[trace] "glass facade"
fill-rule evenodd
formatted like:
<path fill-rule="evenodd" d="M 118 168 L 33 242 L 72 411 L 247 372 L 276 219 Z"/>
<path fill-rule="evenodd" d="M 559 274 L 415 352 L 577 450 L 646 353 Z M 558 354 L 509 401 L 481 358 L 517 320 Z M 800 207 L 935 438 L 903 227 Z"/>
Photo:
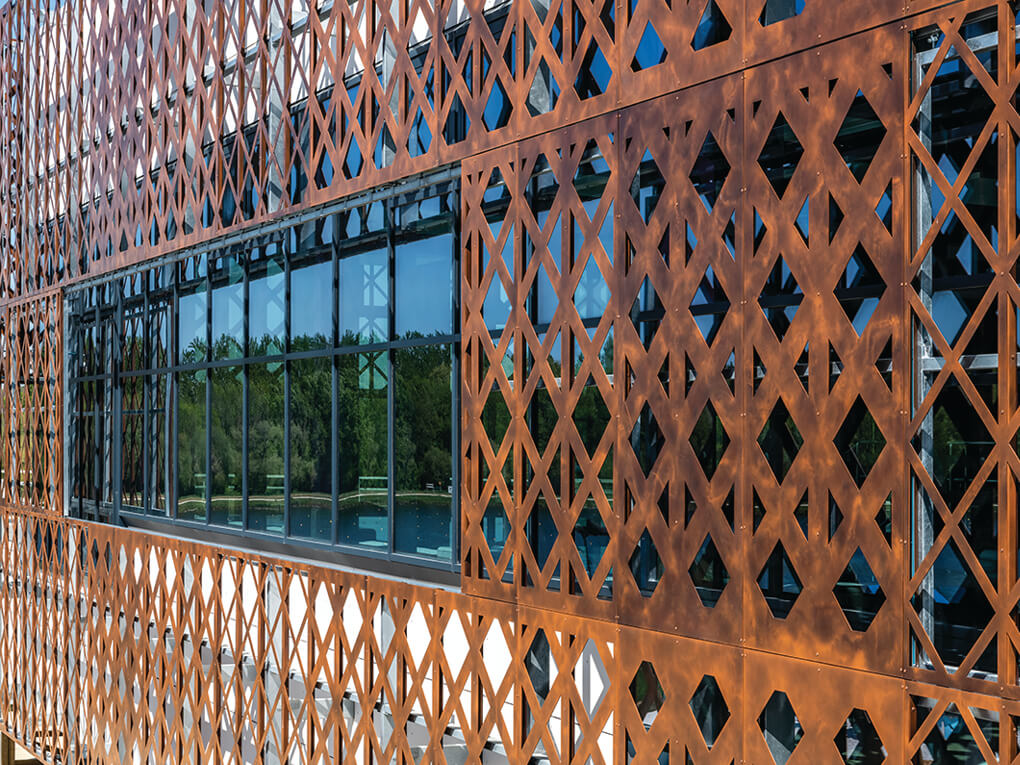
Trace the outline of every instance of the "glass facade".
<path fill-rule="evenodd" d="M 989 458 L 996 445 L 988 427 L 1000 416 L 999 387 L 1001 350 L 998 346 L 1000 316 L 1006 306 L 985 298 L 996 274 L 992 266 L 999 251 L 999 127 L 993 115 L 993 103 L 974 66 L 983 67 L 991 80 L 997 77 L 999 24 L 994 11 L 970 13 L 959 31 L 974 57 L 964 56 L 955 47 L 939 59 L 942 40 L 936 30 L 923 30 L 914 37 L 914 88 L 924 90 L 924 99 L 912 129 L 935 163 L 913 161 L 915 256 L 921 264 L 911 285 L 925 313 L 914 315 L 912 401 L 916 423 L 911 442 L 923 468 L 911 474 L 911 575 L 921 578 L 910 602 L 938 655 L 951 672 L 967 666 L 971 675 L 995 676 L 998 650 L 995 639 L 982 648 L 980 639 L 995 612 L 986 594 L 998 587 L 1000 505 L 1004 505 L 1006 486 L 1000 486 L 999 471 L 1008 469 Z M 932 659 L 916 638 L 911 645 L 914 666 L 932 667 Z"/>
<path fill-rule="evenodd" d="M 453 566 L 457 563 L 457 386 L 459 357 L 457 193 L 451 183 L 417 188 L 322 216 L 80 290 L 69 297 L 71 369 L 72 512 L 85 518 L 126 520 L 141 515 L 335 547 L 358 554 Z"/>

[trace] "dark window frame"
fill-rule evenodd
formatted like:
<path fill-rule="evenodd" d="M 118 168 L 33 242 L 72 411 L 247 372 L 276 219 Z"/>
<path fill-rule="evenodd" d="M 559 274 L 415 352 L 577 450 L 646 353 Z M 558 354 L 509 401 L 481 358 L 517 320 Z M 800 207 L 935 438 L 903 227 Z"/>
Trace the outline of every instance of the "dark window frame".
<path fill-rule="evenodd" d="M 306 213 L 284 221 L 271 232 L 261 231 L 231 246 L 191 251 L 166 263 L 142 266 L 127 275 L 118 274 L 68 293 L 68 325 L 73 344 L 68 372 L 70 428 L 66 437 L 71 462 L 68 480 L 68 508 L 71 515 L 115 524 L 156 526 L 172 533 L 213 533 L 247 539 L 262 549 L 283 550 L 299 556 L 350 561 L 367 568 L 460 571 L 460 267 L 459 185 L 449 174 L 442 180 L 423 180 L 394 189 L 389 195 L 376 195 L 315 217 Z M 178 517 L 179 374 L 228 367 L 242 367 L 244 380 L 242 471 L 247 484 L 248 463 L 249 367 L 266 363 L 284 364 L 284 514 L 282 534 L 250 529 L 246 484 L 240 492 L 243 514 L 241 528 L 212 523 L 210 374 L 206 374 L 206 430 L 205 517 L 200 522 Z M 406 348 L 443 345 L 451 350 L 451 496 L 449 560 L 397 551 L 393 525 L 395 514 L 393 363 L 395 353 Z M 338 511 L 337 375 L 340 357 L 383 351 L 389 362 L 387 402 L 387 509 L 389 532 L 385 550 L 377 551 L 340 542 Z M 331 359 L 331 538 L 327 541 L 295 536 L 291 515 L 290 422 L 293 417 L 289 398 L 293 362 L 313 358 Z M 394 284 L 398 239 L 407 239 L 394 229 L 395 210 L 430 199 L 439 200 L 439 212 L 427 220 L 438 221 L 451 240 L 451 313 L 449 334 L 398 339 L 393 335 L 397 297 Z M 339 334 L 339 262 L 351 252 L 352 239 L 343 237 L 343 222 L 373 204 L 382 208 L 382 229 L 365 233 L 356 240 L 385 245 L 390 293 L 387 308 L 389 336 L 385 341 L 362 345 L 341 346 Z M 253 265 L 248 255 L 272 242 L 280 244 L 285 261 L 284 348 L 279 354 L 247 356 L 251 316 L 248 295 Z M 291 334 L 291 273 L 317 247 L 332 263 L 332 335 L 327 347 L 295 351 Z M 243 347 L 241 357 L 214 360 L 210 345 L 213 329 L 212 261 L 221 255 L 239 253 L 243 260 Z M 122 393 L 125 380 L 133 376 L 145 380 L 141 505 L 123 502 Z M 166 426 L 173 433 L 164 513 L 153 507 L 154 492 L 148 433 L 151 381 L 171 378 L 171 397 L 166 403 Z M 181 361 L 177 317 L 188 260 L 202 261 L 199 291 L 205 291 L 205 355 L 202 361 Z M 136 310 L 143 310 L 143 368 L 122 369 L 125 307 Z M 172 319 L 164 329 L 168 343 L 165 364 L 158 364 L 149 325 L 160 310 Z M 318 234 L 312 247 L 301 249 L 301 236 L 321 227 L 330 219 L 333 233 L 324 245 Z M 97 390 L 84 410 L 79 392 L 86 383 Z M 88 370 L 83 370 L 90 333 L 98 333 Z M 92 444 L 82 440 L 80 428 L 87 425 L 93 429 Z M 105 440 L 102 431 L 108 421 L 110 430 L 122 437 Z M 111 462 L 105 463 L 101 445 L 109 443 Z M 91 448 L 91 460 L 81 460 L 81 448 Z M 94 474 L 91 482 L 81 480 L 85 469 Z"/>

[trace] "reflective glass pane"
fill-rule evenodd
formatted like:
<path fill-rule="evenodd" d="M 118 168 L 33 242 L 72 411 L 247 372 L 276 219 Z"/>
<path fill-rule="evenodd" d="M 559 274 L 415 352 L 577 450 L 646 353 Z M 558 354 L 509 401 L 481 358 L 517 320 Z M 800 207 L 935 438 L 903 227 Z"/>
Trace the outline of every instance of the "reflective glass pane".
<path fill-rule="evenodd" d="M 243 366 L 229 366 L 210 369 L 212 401 L 210 412 L 210 429 L 211 442 L 210 465 L 211 479 L 210 490 L 210 520 L 214 523 L 239 527 L 242 522 L 242 465 L 243 453 L 242 430 L 243 404 Z"/>
<path fill-rule="evenodd" d="M 122 405 L 121 478 L 122 504 L 126 507 L 137 509 L 143 508 L 144 426 L 144 377 L 131 376 L 122 378 Z"/>
<path fill-rule="evenodd" d="M 178 433 L 177 456 L 178 479 L 177 494 L 177 518 L 189 520 L 205 520 L 206 470 L 206 371 L 199 370 L 192 372 L 182 372 L 178 374 Z"/>
<path fill-rule="evenodd" d="M 340 345 L 368 344 L 386 341 L 388 334 L 389 282 L 387 249 L 377 249 L 342 258 L 339 263 Z"/>
<path fill-rule="evenodd" d="M 74 443 L 74 493 L 76 497 L 89 498 L 95 495 L 95 419 L 94 415 L 95 399 L 95 382 L 82 382 L 77 385 L 77 395 L 75 403 L 78 414 L 75 418 Z"/>
<path fill-rule="evenodd" d="M 290 376 L 290 484 L 291 534 L 324 542 L 332 542 L 332 443 L 331 430 L 332 358 L 326 357 L 292 361 Z"/>
<path fill-rule="evenodd" d="M 579 316 L 583 319 L 600 319 L 609 304 L 610 294 L 609 288 L 594 256 L 589 256 L 573 296 L 574 304 Z"/>
<path fill-rule="evenodd" d="M 301 263 L 291 268 L 291 350 L 301 351 L 330 346 L 332 340 L 333 312 L 332 287 L 333 281 L 332 264 L 329 253 L 325 253 L 325 260 Z"/>
<path fill-rule="evenodd" d="M 452 559 L 451 520 L 453 485 L 452 444 L 452 370 L 450 345 L 438 345 L 397 350 L 393 356 L 396 376 L 394 426 L 396 486 L 394 516 L 396 533 L 395 548 L 399 551 L 446 560 Z"/>
<path fill-rule="evenodd" d="M 141 305 L 125 306 L 125 313 L 122 330 L 121 347 L 121 371 L 131 371 L 140 370 L 146 367 L 146 362 L 144 348 L 144 314 Z"/>
<path fill-rule="evenodd" d="M 238 358 L 242 355 L 243 344 L 244 294 L 243 269 L 237 255 L 224 255 L 214 261 L 211 269 L 212 333 L 212 356 L 213 360 Z"/>
<path fill-rule="evenodd" d="M 94 497 L 95 491 L 95 467 L 94 463 L 95 451 L 94 441 L 95 427 L 95 416 L 87 412 L 76 416 L 75 421 L 75 435 L 74 452 L 75 466 L 73 479 L 74 483 L 73 492 L 75 497 L 87 499 Z"/>
<path fill-rule="evenodd" d="M 955 344 L 978 307 L 995 273 L 982 244 L 998 250 L 998 130 L 982 138 L 994 107 L 992 99 L 955 47 L 950 47 L 938 68 L 912 125 L 937 167 L 937 171 L 916 158 L 914 223 L 918 243 L 924 238 L 932 244 L 913 283 L 947 343 Z M 984 23 L 964 24 L 960 33 L 975 36 L 967 41 L 980 59 L 985 59 L 994 77 L 997 59 L 994 46 L 988 48 L 986 34 L 995 34 L 993 14 L 990 31 Z M 949 185 L 955 185 L 966 170 L 967 175 L 960 190 L 960 200 L 973 218 L 973 225 L 950 209 L 937 177 L 940 172 Z M 926 74 L 935 61 L 929 49 L 936 36 L 919 32 L 915 41 L 922 71 Z"/>
<path fill-rule="evenodd" d="M 285 318 L 285 268 L 283 255 L 277 247 L 276 253 L 250 263 L 249 286 L 249 356 L 274 355 L 284 351 Z"/>
<path fill-rule="evenodd" d="M 249 365 L 248 470 L 248 527 L 254 530 L 283 534 L 285 484 L 284 477 L 284 365 L 280 362 Z"/>
<path fill-rule="evenodd" d="M 161 515 L 167 514 L 167 499 L 170 495 L 169 481 L 173 471 L 169 462 L 172 451 L 169 407 L 171 374 L 162 374 L 146 378 L 149 389 L 147 428 L 146 437 L 148 445 L 148 496 L 147 500 L 149 512 Z"/>
<path fill-rule="evenodd" d="M 387 551 L 389 536 L 388 527 L 387 390 L 389 371 L 386 351 L 341 356 L 338 361 L 338 425 L 337 434 L 339 465 L 338 507 L 339 515 L 339 541 L 344 544 L 358 545 L 382 552 Z"/>
<path fill-rule="evenodd" d="M 559 303 L 550 275 L 562 269 L 562 227 L 560 217 L 550 218 L 550 210 L 560 187 L 543 154 L 536 162 L 529 188 L 528 198 L 532 212 L 539 226 L 550 235 L 546 244 L 537 245 L 525 231 L 528 259 L 538 258 L 542 261 L 531 289 L 529 311 L 537 324 L 549 324 Z M 546 264 L 551 261 L 552 272 Z"/>
<path fill-rule="evenodd" d="M 452 330 L 453 300 L 453 233 L 443 233 L 437 236 L 397 245 L 395 252 L 395 333 L 397 338 L 424 337 L 450 334 Z"/>
<path fill-rule="evenodd" d="M 172 313 L 172 295 L 166 293 L 158 295 L 150 295 L 150 300 L 147 332 L 150 345 L 149 351 L 150 355 L 149 363 L 156 368 L 163 368 L 170 365 L 169 340 L 169 329 Z"/>
<path fill-rule="evenodd" d="M 207 340 L 207 307 L 208 299 L 204 280 L 198 283 L 182 286 L 178 307 L 178 358 L 181 363 L 194 363 L 206 359 Z"/>

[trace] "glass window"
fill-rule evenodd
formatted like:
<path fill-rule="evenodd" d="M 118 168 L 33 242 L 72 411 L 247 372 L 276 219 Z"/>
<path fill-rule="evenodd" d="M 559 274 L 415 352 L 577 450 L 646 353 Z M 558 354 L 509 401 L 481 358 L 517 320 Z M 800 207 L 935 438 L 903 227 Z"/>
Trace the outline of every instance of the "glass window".
<path fill-rule="evenodd" d="M 178 372 L 178 399 L 177 403 L 178 421 L 177 456 L 177 518 L 185 520 L 204 520 L 206 515 L 206 486 L 207 482 L 206 455 L 206 370 Z"/>
<path fill-rule="evenodd" d="M 429 337 L 435 335 L 448 335 L 452 332 L 453 292 L 453 236 L 449 233 L 432 238 L 407 243 L 396 246 L 395 271 L 396 307 L 395 316 L 396 325 L 395 332 L 397 338 Z"/>
<path fill-rule="evenodd" d="M 209 456 L 211 480 L 210 487 L 210 518 L 211 522 L 240 528 L 243 518 L 242 512 L 243 406 L 243 367 L 238 366 L 214 367 L 210 372 L 212 402 L 209 417 L 211 450 Z"/>
<path fill-rule="evenodd" d="M 362 345 L 383 342 L 388 339 L 389 313 L 389 277 L 388 252 L 384 247 L 344 257 L 339 261 L 340 345 Z"/>
<path fill-rule="evenodd" d="M 405 339 L 448 335 L 452 332 L 454 285 L 453 258 L 454 245 L 453 219 L 440 196 L 407 205 L 398 209 L 397 222 L 398 237 L 395 249 L 395 339 Z"/>
<path fill-rule="evenodd" d="M 458 266 L 455 215 L 460 206 L 458 191 L 446 186 L 413 191 L 278 229 L 214 252 L 190 256 L 176 263 L 135 273 L 68 294 L 71 332 L 80 360 L 72 366 L 70 437 L 72 501 L 82 517 L 116 519 L 116 513 L 148 514 L 235 531 L 329 545 L 371 558 L 401 558 L 447 569 L 456 566 L 456 382 L 459 378 L 455 306 Z M 493 519 L 496 535 L 507 535 L 508 523 Z"/>
<path fill-rule="evenodd" d="M 451 523 L 452 496 L 454 483 L 452 441 L 452 357 L 450 345 L 409 347 L 394 352 L 395 383 L 394 462 L 396 477 L 394 516 L 396 533 L 395 546 L 398 551 L 447 560 L 452 556 Z"/>
<path fill-rule="evenodd" d="M 326 542 L 332 542 L 332 389 L 332 359 L 328 357 L 293 360 L 290 369 L 289 421 L 290 465 L 290 533 L 295 536 Z"/>
<path fill-rule="evenodd" d="M 211 348 L 213 360 L 232 359 L 240 358 L 244 347 L 244 275 L 239 256 L 234 254 L 228 254 L 215 259 L 211 268 L 212 334 Z"/>
<path fill-rule="evenodd" d="M 122 504 L 139 508 L 144 507 L 143 490 L 144 440 L 144 378 L 140 376 L 127 376 L 122 379 L 122 405 L 121 426 L 122 431 L 121 478 Z"/>
<path fill-rule="evenodd" d="M 147 377 L 146 382 L 149 388 L 147 422 L 146 420 L 147 466 L 147 508 L 149 512 L 166 516 L 170 492 L 169 482 L 173 473 L 169 461 L 172 455 L 170 408 L 172 374 L 160 374 Z"/>
<path fill-rule="evenodd" d="M 278 361 L 265 364 L 253 364 L 248 367 L 249 378 L 248 467 L 247 479 L 248 495 L 248 525 L 250 529 L 283 534 L 285 485 L 284 438 L 284 364 Z"/>
<path fill-rule="evenodd" d="M 78 411 L 75 420 L 75 435 L 73 483 L 74 496 L 80 501 L 79 509 L 88 502 L 95 500 L 96 491 L 95 472 L 95 382 L 86 381 L 78 384 L 78 394 L 75 400 Z"/>
<path fill-rule="evenodd" d="M 178 361 L 183 364 L 205 361 L 208 344 L 207 329 L 207 314 L 208 298 L 204 272 L 204 257 L 197 275 L 194 268 L 183 269 L 178 308 Z"/>
<path fill-rule="evenodd" d="M 338 506 L 340 542 L 380 551 L 387 550 L 389 538 L 388 506 L 389 502 L 387 389 L 389 382 L 389 368 L 386 351 L 341 355 L 338 360 L 337 438 L 339 465 Z"/>
<path fill-rule="evenodd" d="M 914 36 L 914 85 L 918 107 L 910 126 L 919 140 L 913 151 L 913 262 L 920 262 L 910 281 L 917 298 L 913 321 L 912 404 L 917 425 L 911 442 L 922 467 L 914 469 L 911 482 L 911 573 L 916 583 L 910 602 L 934 650 L 913 643 L 914 666 L 944 666 L 950 673 L 966 667 L 970 674 L 994 678 L 999 666 L 995 640 L 980 648 L 996 612 L 986 593 L 998 588 L 1000 479 L 998 469 L 988 467 L 996 447 L 992 427 L 1002 418 L 998 396 L 999 364 L 1006 350 L 998 346 L 1001 319 L 1013 322 L 1012 310 L 1003 318 L 1004 301 L 987 299 L 995 271 L 992 265 L 998 249 L 999 206 L 1004 192 L 999 176 L 1000 139 L 993 92 L 1001 51 L 996 13 L 977 11 L 966 16 L 958 31 L 977 60 L 964 55 L 937 29 L 923 30 Z M 946 358 L 959 359 L 956 373 L 945 374 Z M 1011 58 L 1013 43 L 1002 40 Z"/>
<path fill-rule="evenodd" d="M 266 248 L 261 259 L 251 261 L 249 265 L 249 356 L 255 357 L 281 354 L 284 350 L 285 328 L 285 260 L 280 245 L 274 245 Z"/>
<path fill-rule="evenodd" d="M 169 329 L 172 322 L 173 306 L 172 284 L 167 268 L 150 271 L 150 289 L 145 327 L 149 344 L 148 364 L 154 368 L 165 368 L 171 365 Z"/>
<path fill-rule="evenodd" d="M 291 349 L 298 352 L 329 347 L 332 343 L 333 333 L 333 266 L 330 251 L 320 255 L 323 259 L 292 265 L 291 280 Z"/>

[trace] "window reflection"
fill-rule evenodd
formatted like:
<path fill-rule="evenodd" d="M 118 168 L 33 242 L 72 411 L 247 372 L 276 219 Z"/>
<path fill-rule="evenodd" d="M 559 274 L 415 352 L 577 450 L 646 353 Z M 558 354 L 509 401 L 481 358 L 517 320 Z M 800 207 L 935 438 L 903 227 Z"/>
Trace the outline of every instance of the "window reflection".
<path fill-rule="evenodd" d="M 384 249 L 377 249 L 342 258 L 339 263 L 340 285 L 340 345 L 360 345 L 384 342 L 388 337 L 389 309 L 389 285 L 388 252 Z"/>
<path fill-rule="evenodd" d="M 457 260 L 454 214 L 460 207 L 457 191 L 435 187 L 431 195 L 418 190 L 279 229 L 219 250 L 141 272 L 69 296 L 74 346 L 70 440 L 73 504 L 81 515 L 150 514 L 188 522 L 310 541 L 379 556 L 406 555 L 449 567 L 460 559 L 453 545 L 455 406 L 458 337 L 454 318 Z M 119 420 L 118 449 L 108 435 Z"/>
<path fill-rule="evenodd" d="M 340 356 L 338 362 L 337 440 L 340 469 L 338 492 L 339 542 L 381 551 L 387 548 L 389 539 L 388 514 L 389 495 L 387 445 L 388 441 L 387 392 L 389 369 L 385 351 Z"/>
<path fill-rule="evenodd" d="M 211 344 L 213 360 L 240 358 L 244 344 L 243 322 L 244 318 L 244 278 L 243 269 L 237 255 L 223 255 L 214 261 L 211 269 L 212 337 Z"/>
<path fill-rule="evenodd" d="M 178 323 L 177 332 L 178 361 L 183 364 L 199 362 L 205 360 L 208 343 L 207 334 L 207 312 L 208 298 L 205 278 L 204 257 L 199 264 L 193 261 L 182 266 L 177 319 Z"/>
<path fill-rule="evenodd" d="M 248 467 L 247 477 L 248 495 L 248 523 L 250 529 L 283 534 L 285 483 L 284 450 L 284 365 L 280 361 L 264 364 L 253 364 L 248 367 L 249 380 Z"/>
<path fill-rule="evenodd" d="M 144 419 L 144 378 L 135 376 L 123 378 L 121 427 L 122 431 L 122 453 L 121 486 L 123 504 L 135 507 L 141 507 L 143 503 L 143 483 L 144 447 L 143 435 Z"/>
<path fill-rule="evenodd" d="M 209 458 L 211 478 L 210 489 L 210 518 L 213 523 L 239 527 L 242 522 L 243 435 L 242 430 L 243 396 L 243 368 L 238 366 L 215 367 L 210 371 L 211 389 L 211 406 L 209 414 L 211 448 Z"/>
<path fill-rule="evenodd" d="M 146 379 L 149 391 L 145 438 L 147 445 L 148 462 L 147 469 L 147 509 L 151 514 L 166 515 L 170 493 L 169 483 L 174 472 L 169 462 L 172 456 L 172 425 L 170 408 L 172 374 L 158 374 Z"/>
<path fill-rule="evenodd" d="M 996 612 L 987 595 L 997 589 L 998 559 L 999 483 L 997 469 L 987 469 L 996 442 L 989 428 L 999 414 L 998 388 L 1000 353 L 997 337 L 1000 317 L 998 302 L 985 299 L 995 272 L 988 260 L 999 249 L 999 134 L 994 128 L 994 103 L 979 75 L 982 66 L 994 80 L 999 56 L 996 14 L 980 11 L 968 14 L 959 30 L 979 62 L 964 58 L 932 28 L 914 35 L 915 88 L 925 83 L 926 91 L 917 94 L 920 108 L 911 126 L 924 149 L 914 151 L 913 200 L 914 246 L 922 263 L 911 284 L 934 326 L 914 318 L 912 401 L 919 417 L 911 442 L 922 466 L 912 476 L 911 541 L 912 573 L 917 582 L 910 601 L 935 653 L 914 639 L 911 658 L 916 666 L 944 666 L 951 673 L 966 665 L 969 673 L 984 676 L 997 673 L 998 658 L 995 638 L 979 649 Z M 946 349 L 955 347 L 963 370 L 945 375 Z M 953 186 L 968 214 L 963 217 L 944 191 Z"/>
<path fill-rule="evenodd" d="M 302 351 L 329 347 L 332 343 L 332 318 L 333 314 L 332 303 L 332 261 L 328 253 L 323 253 L 324 259 L 301 264 L 291 271 L 291 346 L 293 351 Z"/>
<path fill-rule="evenodd" d="M 332 371 L 332 359 L 328 357 L 293 360 L 290 372 L 290 488 L 291 534 L 324 542 L 332 542 L 332 421 L 331 417 Z"/>
<path fill-rule="evenodd" d="M 395 332 L 397 338 L 429 337 L 435 335 L 449 335 L 452 330 L 453 273 L 452 269 L 453 237 L 449 232 L 432 238 L 397 245 L 395 258 L 396 318 Z"/>
<path fill-rule="evenodd" d="M 454 240 L 453 219 L 446 201 L 441 196 L 400 207 L 397 211 L 397 243 L 395 249 L 395 338 L 428 337 L 438 335 L 448 335 L 452 332 L 454 283 L 453 260 Z"/>
<path fill-rule="evenodd" d="M 394 353 L 395 395 L 394 440 L 396 483 L 394 516 L 396 533 L 395 544 L 397 550 L 447 560 L 452 557 L 451 516 L 453 487 L 451 390 L 452 386 L 452 361 L 450 345 L 416 347 L 398 350 Z"/>
<path fill-rule="evenodd" d="M 284 349 L 285 285 L 285 262 L 279 247 L 275 246 L 263 259 L 254 261 L 250 264 L 249 289 L 249 356 L 267 356 L 282 353 Z"/>
<path fill-rule="evenodd" d="M 177 518 L 185 520 L 205 520 L 206 472 L 206 370 L 178 372 L 178 383 L 177 496 Z"/>

